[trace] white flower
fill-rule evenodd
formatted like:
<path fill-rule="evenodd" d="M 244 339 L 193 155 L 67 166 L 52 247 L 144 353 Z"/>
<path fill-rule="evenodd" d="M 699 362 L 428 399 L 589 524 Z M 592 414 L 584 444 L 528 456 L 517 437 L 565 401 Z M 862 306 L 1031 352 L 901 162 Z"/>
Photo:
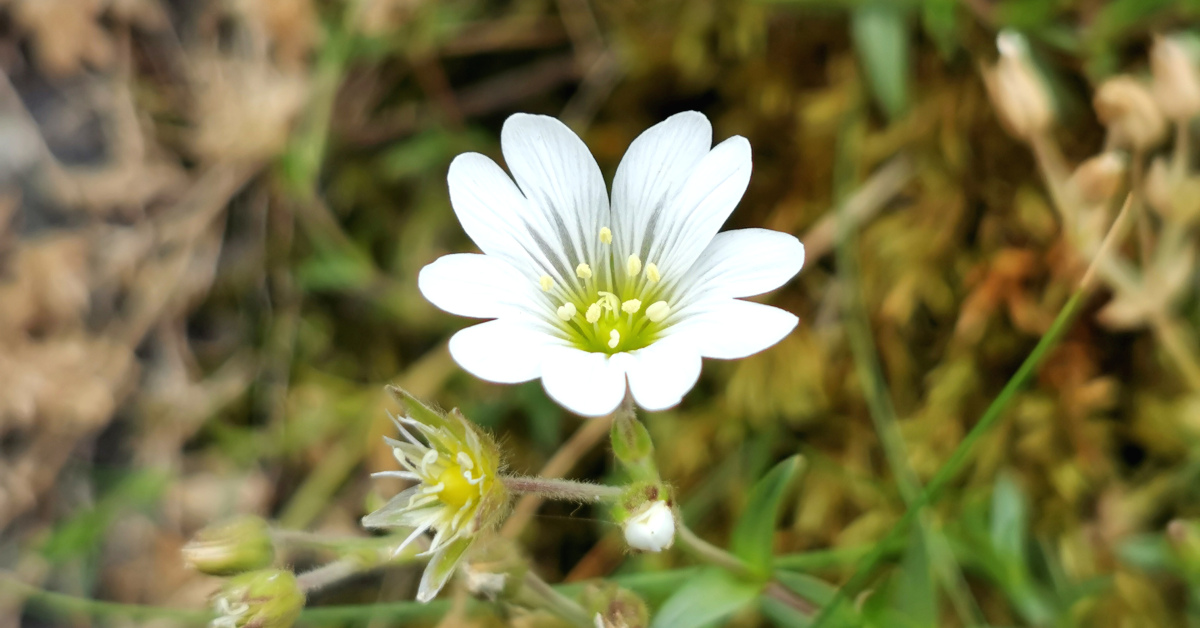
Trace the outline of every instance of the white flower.
<path fill-rule="evenodd" d="M 674 540 L 675 530 L 675 523 L 674 516 L 669 506 L 661 499 L 646 505 L 642 511 L 628 519 L 624 524 L 624 535 L 628 545 L 635 549 L 652 552 L 659 552 L 672 546 Z"/>
<path fill-rule="evenodd" d="M 397 554 L 429 529 L 437 531 L 428 549 L 416 555 L 430 557 L 418 590 L 417 599 L 424 603 L 434 598 L 452 574 L 479 532 L 495 526 L 503 516 L 508 502 L 508 492 L 499 478 L 500 454 L 494 442 L 454 410 L 444 417 L 429 412 L 424 422 L 405 417 L 395 421 L 405 441 L 386 439 L 404 470 L 374 474 L 411 480 L 418 483 L 398 494 L 379 510 L 364 517 L 361 523 L 368 528 L 411 527 L 413 532 L 394 550 Z M 427 446 L 405 429 L 406 425 L 412 427 L 429 442 Z"/>
<path fill-rule="evenodd" d="M 583 416 L 602 416 L 616 409 L 629 389 L 638 404 L 650 411 L 676 406 L 699 377 L 702 357 L 729 359 L 745 357 L 775 344 L 794 328 L 798 318 L 783 310 L 738 299 L 779 288 L 799 271 L 804 261 L 804 246 L 791 235 L 759 228 L 717 233 L 747 188 L 751 170 L 750 145 L 738 135 L 712 148 L 710 123 L 701 113 L 685 111 L 649 129 L 634 141 L 617 169 L 610 204 L 600 169 L 582 141 L 560 121 L 544 116 L 514 114 L 503 124 L 501 150 L 516 183 L 492 160 L 478 153 L 461 154 L 451 163 L 448 179 L 451 203 L 464 229 L 484 254 L 448 254 L 422 269 L 418 284 L 426 299 L 447 312 L 469 317 L 495 319 L 457 332 L 449 343 L 453 358 L 466 370 L 484 380 L 515 384 L 540 377 L 548 394 L 561 405 Z"/>

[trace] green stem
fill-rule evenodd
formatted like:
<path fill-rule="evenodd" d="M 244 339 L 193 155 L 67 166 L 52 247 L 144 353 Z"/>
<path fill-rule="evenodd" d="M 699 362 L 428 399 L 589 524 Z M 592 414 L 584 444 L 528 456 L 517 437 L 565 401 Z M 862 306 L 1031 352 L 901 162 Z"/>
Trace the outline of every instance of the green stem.
<path fill-rule="evenodd" d="M 1084 300 L 1084 290 L 1080 287 L 1064 306 L 1048 330 L 971 430 L 888 534 L 873 548 L 849 580 L 837 592 L 834 597 L 812 624 L 812 628 L 819 628 L 827 623 L 845 600 L 861 592 L 886 554 L 903 536 L 924 507 L 932 503 L 965 465 L 976 444 L 1000 419 L 1020 389 L 1026 385 L 1042 361 L 1068 328 Z"/>
<path fill-rule="evenodd" d="M 582 628 L 591 628 L 593 624 L 592 620 L 582 606 L 548 584 L 531 571 L 526 573 L 524 585 L 544 603 L 545 607 L 569 622 Z"/>
<path fill-rule="evenodd" d="M 751 572 L 742 561 L 732 554 L 702 539 L 680 521 L 677 531 L 677 539 L 684 548 L 695 557 L 703 561 L 720 567 L 740 576 L 749 576 Z"/>

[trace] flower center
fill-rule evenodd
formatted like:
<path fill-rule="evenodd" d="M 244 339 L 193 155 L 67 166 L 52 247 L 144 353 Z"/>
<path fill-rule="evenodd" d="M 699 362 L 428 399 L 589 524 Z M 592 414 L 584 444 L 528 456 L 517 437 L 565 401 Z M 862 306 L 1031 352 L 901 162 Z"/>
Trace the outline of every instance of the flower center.
<path fill-rule="evenodd" d="M 442 485 L 442 489 L 437 494 L 438 498 L 445 504 L 456 509 L 461 508 L 472 498 L 479 494 L 479 488 L 473 485 L 466 479 L 462 467 L 456 464 L 449 464 L 436 479 Z"/>
<path fill-rule="evenodd" d="M 612 354 L 643 348 L 654 342 L 665 328 L 664 322 L 671 314 L 671 305 L 662 293 L 660 270 L 653 261 L 644 263 L 635 253 L 623 259 L 616 259 L 612 248 L 613 235 L 609 227 L 603 227 L 598 234 L 602 259 L 578 264 L 574 270 L 577 281 L 562 285 L 546 274 L 537 279 L 540 288 L 548 296 L 551 318 L 574 344 L 585 351 Z"/>

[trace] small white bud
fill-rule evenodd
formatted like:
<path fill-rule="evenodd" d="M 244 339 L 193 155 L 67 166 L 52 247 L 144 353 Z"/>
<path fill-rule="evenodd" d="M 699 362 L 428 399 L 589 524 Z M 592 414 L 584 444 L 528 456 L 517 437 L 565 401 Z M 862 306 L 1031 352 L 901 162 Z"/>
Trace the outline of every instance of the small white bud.
<path fill-rule="evenodd" d="M 659 500 L 651 503 L 639 513 L 629 518 L 624 525 L 624 534 L 628 545 L 635 549 L 651 552 L 659 552 L 672 546 L 675 533 L 675 522 L 673 513 L 664 501 Z"/>

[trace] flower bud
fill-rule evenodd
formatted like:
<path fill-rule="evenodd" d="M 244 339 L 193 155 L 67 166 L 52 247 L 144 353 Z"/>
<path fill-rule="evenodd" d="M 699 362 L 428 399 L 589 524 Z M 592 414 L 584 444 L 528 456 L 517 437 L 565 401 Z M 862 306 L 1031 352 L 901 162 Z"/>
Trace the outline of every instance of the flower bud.
<path fill-rule="evenodd" d="M 214 599 L 213 604 L 218 617 L 209 625 L 213 628 L 289 628 L 295 622 L 305 603 L 305 594 L 300 590 L 293 572 L 284 570 L 260 570 L 242 574 L 231 578 Z"/>
<path fill-rule="evenodd" d="M 1117 145 L 1143 151 L 1153 147 L 1165 137 L 1167 128 L 1165 119 L 1149 90 L 1139 81 L 1129 76 L 1118 76 L 1104 82 L 1097 91 L 1092 104 L 1101 122 L 1107 126 L 1113 142 Z"/>
<path fill-rule="evenodd" d="M 1048 89 L 1029 57 L 1027 41 L 1019 34 L 1012 31 L 1002 31 L 997 38 L 997 47 L 1001 56 L 994 66 L 983 70 L 985 85 L 1002 123 L 1011 134 L 1024 140 L 1028 140 L 1048 129 L 1054 118 L 1054 108 Z"/>
<path fill-rule="evenodd" d="M 267 523 L 259 517 L 245 516 L 208 526 L 201 530 L 180 550 L 186 563 L 201 572 L 212 575 L 230 575 L 270 566 L 274 556 L 274 549 Z"/>
<path fill-rule="evenodd" d="M 1154 80 L 1153 89 L 1155 98 L 1162 112 L 1171 120 L 1186 121 L 1200 113 L 1200 68 L 1181 40 L 1174 37 L 1156 36 L 1151 51 L 1151 68 Z"/>
<path fill-rule="evenodd" d="M 1096 205 L 1110 200 L 1118 191 L 1124 180 L 1126 168 L 1126 161 L 1123 155 L 1115 151 L 1108 151 L 1084 161 L 1071 176 L 1069 183 L 1081 200 L 1090 205 Z"/>
<path fill-rule="evenodd" d="M 590 586 L 583 594 L 583 604 L 592 617 L 596 628 L 643 628 L 649 625 L 649 612 L 644 601 L 635 594 L 610 583 Z"/>
<path fill-rule="evenodd" d="M 659 477 L 653 457 L 654 452 L 652 439 L 643 424 L 634 417 L 622 413 L 614 420 L 611 431 L 611 439 L 614 456 L 626 469 L 634 481 L 655 481 Z"/>
<path fill-rule="evenodd" d="M 674 513 L 665 501 L 657 500 L 643 504 L 642 508 L 629 517 L 623 524 L 625 538 L 629 546 L 635 549 L 651 552 L 658 552 L 668 548 L 673 544 L 675 531 Z"/>

